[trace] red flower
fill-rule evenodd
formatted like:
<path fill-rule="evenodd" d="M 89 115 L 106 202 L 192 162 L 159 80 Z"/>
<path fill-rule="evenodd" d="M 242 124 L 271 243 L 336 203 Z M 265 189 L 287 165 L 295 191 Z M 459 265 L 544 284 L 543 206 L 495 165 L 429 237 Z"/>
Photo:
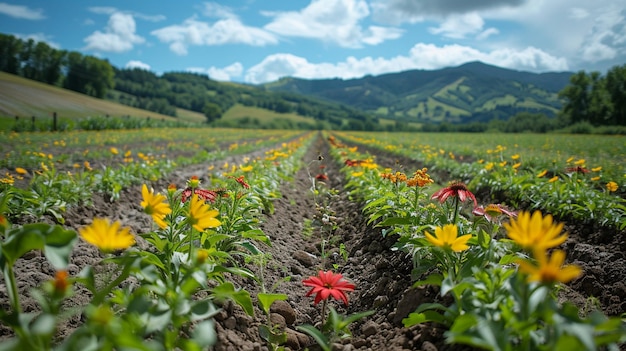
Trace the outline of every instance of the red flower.
<path fill-rule="evenodd" d="M 328 177 L 324 174 L 319 174 L 314 178 L 321 181 L 328 180 Z"/>
<path fill-rule="evenodd" d="M 205 201 L 215 202 L 218 195 L 218 193 L 214 191 L 196 188 L 187 187 L 187 188 L 183 190 L 182 195 L 181 201 L 184 203 L 195 194 L 201 199 Z"/>
<path fill-rule="evenodd" d="M 572 167 L 566 168 L 566 172 L 569 173 L 581 173 L 583 174 L 591 172 L 586 168 L 579 166 L 576 167 Z"/>
<path fill-rule="evenodd" d="M 467 189 L 466 185 L 461 182 L 452 182 L 447 188 L 443 188 L 436 192 L 432 195 L 431 199 L 438 199 L 440 203 L 444 203 L 449 197 L 457 197 L 462 202 L 469 198 L 473 200 L 475 208 L 477 205 L 477 201 L 473 193 Z"/>
<path fill-rule="evenodd" d="M 320 270 L 317 276 L 312 276 L 303 281 L 303 285 L 312 287 L 310 291 L 305 296 L 309 296 L 315 293 L 316 294 L 314 304 L 316 304 L 323 300 L 328 299 L 330 295 L 337 300 L 342 300 L 346 306 L 348 303 L 348 299 L 345 291 L 354 291 L 355 285 L 343 279 L 342 275 L 339 273 L 335 274 L 331 271 L 324 272 Z"/>
<path fill-rule="evenodd" d="M 245 181 L 245 177 L 243 175 L 236 178 L 232 176 L 228 176 L 231 178 L 235 179 L 236 182 L 240 184 L 243 188 L 249 189 L 250 187 L 250 185 Z"/>
<path fill-rule="evenodd" d="M 477 216 L 484 216 L 490 223 L 495 219 L 501 215 L 505 215 L 509 217 L 516 217 L 517 213 L 508 209 L 500 204 L 489 204 L 487 207 L 478 206 L 473 209 L 472 213 Z"/>
<path fill-rule="evenodd" d="M 348 159 L 344 162 L 346 166 L 355 167 L 355 166 L 359 166 L 366 161 L 358 160 L 352 160 Z"/>

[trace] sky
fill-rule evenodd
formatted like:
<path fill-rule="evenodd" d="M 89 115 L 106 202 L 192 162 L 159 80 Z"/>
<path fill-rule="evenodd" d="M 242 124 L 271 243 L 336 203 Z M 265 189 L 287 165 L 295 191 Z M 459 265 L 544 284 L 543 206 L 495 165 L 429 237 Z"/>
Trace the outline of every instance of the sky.
<path fill-rule="evenodd" d="M 334 78 L 348 79 L 414 69 L 432 70 L 477 61 L 512 69 L 531 72 L 596 71 L 603 73 L 614 66 L 626 64 L 626 0 L 285 0 L 231 0 L 227 1 L 157 0 L 55 0 L 0 0 L 0 33 L 13 35 L 25 40 L 43 41 L 56 49 L 75 51 L 105 59 L 118 68 L 143 68 L 158 74 L 186 71 L 204 74 L 215 80 L 255 84 L 271 82 L 287 76 L 311 79 Z"/>

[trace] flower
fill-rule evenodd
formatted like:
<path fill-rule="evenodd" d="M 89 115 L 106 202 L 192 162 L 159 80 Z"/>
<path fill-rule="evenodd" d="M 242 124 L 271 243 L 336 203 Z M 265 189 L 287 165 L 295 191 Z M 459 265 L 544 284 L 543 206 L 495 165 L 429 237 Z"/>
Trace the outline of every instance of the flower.
<path fill-rule="evenodd" d="M 458 182 L 452 182 L 448 187 L 440 189 L 432 195 L 431 199 L 438 199 L 440 203 L 444 203 L 449 197 L 457 197 L 462 202 L 469 198 L 473 200 L 475 208 L 477 205 L 477 201 L 473 193 L 468 190 L 465 184 Z"/>
<path fill-rule="evenodd" d="M 114 147 L 112 147 L 111 146 L 110 151 L 113 155 L 118 155 L 119 153 L 118 149 Z"/>
<path fill-rule="evenodd" d="M 121 223 L 118 221 L 111 223 L 109 219 L 95 218 L 92 223 L 92 224 L 79 230 L 81 237 L 87 242 L 97 247 L 104 252 L 110 252 L 116 250 L 126 249 L 135 243 L 134 237 L 130 232 L 130 228 L 126 227 L 120 229 Z"/>
<path fill-rule="evenodd" d="M 346 306 L 348 303 L 348 298 L 346 294 L 347 291 L 354 291 L 355 285 L 343 279 L 343 275 L 339 273 L 335 274 L 331 271 L 324 272 L 320 270 L 317 276 L 312 276 L 303 281 L 303 285 L 312 287 L 306 295 L 307 297 L 315 293 L 314 304 L 318 304 L 320 301 L 328 299 L 331 296 L 337 300 L 342 300 Z"/>
<path fill-rule="evenodd" d="M 20 167 L 16 167 L 18 168 L 15 168 L 16 173 L 20 175 L 24 175 L 28 174 L 28 171 L 25 169 Z"/>
<path fill-rule="evenodd" d="M 530 250 L 544 250 L 555 247 L 563 243 L 567 238 L 567 234 L 561 234 L 563 227 L 563 223 L 554 224 L 552 216 L 549 214 L 543 217 L 540 211 L 535 211 L 531 216 L 530 212 L 522 211 L 517 218 L 503 225 L 508 233 L 508 237 L 524 248 Z"/>
<path fill-rule="evenodd" d="M 243 175 L 236 178 L 234 177 L 231 178 L 234 178 L 236 182 L 240 184 L 243 188 L 248 189 L 250 188 L 250 185 L 245 181 L 245 177 Z"/>
<path fill-rule="evenodd" d="M 143 200 L 140 205 L 144 208 L 145 213 L 151 215 L 153 219 L 158 226 L 163 229 L 167 227 L 167 224 L 164 219 L 166 215 L 172 212 L 171 208 L 167 202 L 163 202 L 167 199 L 165 196 L 159 193 L 155 194 L 153 189 L 148 190 L 146 184 L 143 184 L 142 188 L 142 192 Z"/>
<path fill-rule="evenodd" d="M 517 216 L 517 212 L 508 210 L 507 208 L 500 204 L 490 204 L 485 207 L 478 206 L 473 209 L 472 213 L 477 216 L 484 216 L 490 223 L 496 218 L 503 214 L 508 216 L 513 217 Z"/>
<path fill-rule="evenodd" d="M 321 181 L 328 180 L 328 176 L 324 174 L 321 173 L 315 176 L 316 181 L 317 180 Z"/>
<path fill-rule="evenodd" d="M 550 178 L 548 182 L 552 183 L 558 181 L 559 179 L 559 177 L 557 176 L 553 176 L 555 177 Z"/>
<path fill-rule="evenodd" d="M 543 251 L 537 253 L 537 265 L 534 264 L 527 260 L 518 260 L 519 268 L 521 272 L 528 274 L 528 282 L 554 283 L 557 282 L 566 283 L 574 279 L 579 276 L 581 272 L 581 268 L 575 265 L 563 265 L 565 258 L 565 252 L 562 250 L 554 250 L 549 259 L 547 256 L 547 252 Z"/>
<path fill-rule="evenodd" d="M 546 175 L 548 171 L 546 170 L 544 170 L 542 171 L 536 175 L 538 176 L 536 177 L 540 178 Z"/>
<path fill-rule="evenodd" d="M 458 252 L 466 250 L 470 247 L 467 244 L 467 242 L 472 236 L 471 234 L 467 234 L 460 237 L 458 237 L 458 227 L 454 224 L 447 224 L 442 227 L 435 228 L 435 236 L 434 236 L 427 232 L 425 232 L 425 236 L 428 241 L 435 246 L 440 247 L 444 249 L 450 249 L 453 251 Z"/>
<path fill-rule="evenodd" d="M 208 228 L 214 228 L 220 226 L 221 222 L 215 218 L 219 213 L 217 210 L 210 210 L 210 207 L 204 201 L 200 199 L 198 195 L 194 193 L 192 196 L 188 216 L 188 220 L 191 225 L 197 230 L 201 232 Z"/>
<path fill-rule="evenodd" d="M 200 181 L 198 177 L 198 176 L 193 175 L 187 182 L 187 186 L 193 189 L 193 188 L 197 188 L 200 184 Z"/>
<path fill-rule="evenodd" d="M 613 192 L 617 191 L 618 187 L 618 184 L 616 182 L 612 181 L 611 181 L 606 184 L 606 187 L 609 192 Z"/>
<path fill-rule="evenodd" d="M 423 187 L 430 184 L 434 182 L 426 172 L 427 172 L 427 168 L 423 168 L 420 170 L 416 170 L 413 175 L 412 178 L 410 178 L 406 180 L 407 186 L 411 187 L 414 186 Z"/>
<path fill-rule="evenodd" d="M 64 296 L 70 283 L 69 283 L 67 279 L 68 277 L 68 272 L 64 270 L 61 270 L 56 272 L 54 280 L 52 281 L 53 289 L 54 293 L 59 296 Z"/>
<path fill-rule="evenodd" d="M 253 170 L 253 166 L 252 165 L 244 166 L 240 165 L 240 169 L 244 172 L 249 172 Z"/>

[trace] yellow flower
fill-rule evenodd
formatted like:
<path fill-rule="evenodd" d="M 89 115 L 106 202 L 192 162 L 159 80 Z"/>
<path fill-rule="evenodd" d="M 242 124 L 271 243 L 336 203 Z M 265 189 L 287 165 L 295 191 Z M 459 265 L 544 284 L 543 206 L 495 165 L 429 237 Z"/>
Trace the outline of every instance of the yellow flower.
<path fill-rule="evenodd" d="M 537 177 L 541 178 L 542 177 L 546 175 L 547 174 L 547 170 L 544 170 L 538 174 L 537 173 Z"/>
<path fill-rule="evenodd" d="M 494 165 L 494 163 L 492 162 L 490 162 L 485 165 L 485 170 L 489 171 L 489 170 L 493 169 Z"/>
<path fill-rule="evenodd" d="M 597 167 L 590 169 L 594 172 L 598 172 L 602 170 L 602 167 L 600 166 L 598 167 Z"/>
<path fill-rule="evenodd" d="M 549 259 L 545 251 L 537 252 L 537 266 L 527 260 L 519 260 L 518 262 L 520 271 L 527 274 L 529 282 L 552 283 L 559 282 L 566 283 L 574 279 L 580 275 L 582 271 L 581 268 L 575 265 L 567 265 L 563 266 L 565 259 L 565 252 L 561 250 L 554 250 Z"/>
<path fill-rule="evenodd" d="M 513 170 L 514 169 L 516 169 L 520 167 L 521 165 L 521 163 L 519 162 L 512 165 Z"/>
<path fill-rule="evenodd" d="M 208 228 L 214 228 L 220 226 L 221 222 L 215 218 L 219 213 L 217 210 L 210 210 L 210 207 L 204 201 L 199 199 L 197 194 L 193 193 L 188 215 L 188 220 L 191 225 L 197 230 L 201 232 Z"/>
<path fill-rule="evenodd" d="M 365 173 L 362 171 L 358 172 L 352 172 L 351 175 L 353 177 L 359 177 L 363 175 Z"/>
<path fill-rule="evenodd" d="M 575 162 L 573 163 L 576 165 L 584 165 L 585 163 L 585 159 L 580 159 Z"/>
<path fill-rule="evenodd" d="M 440 247 L 444 249 L 450 249 L 457 252 L 463 251 L 468 249 L 467 241 L 471 238 L 471 234 L 464 235 L 458 238 L 458 229 L 456 225 L 452 224 L 447 224 L 442 227 L 435 228 L 435 236 L 433 236 L 429 233 L 425 231 L 425 236 L 428 241 L 435 246 Z"/>
<path fill-rule="evenodd" d="M 110 151 L 113 155 L 118 155 L 119 153 L 118 149 L 114 147 L 112 147 L 111 146 Z"/>
<path fill-rule="evenodd" d="M 159 227 L 163 229 L 167 227 L 167 223 L 163 220 L 167 214 L 171 213 L 171 209 L 168 203 L 163 201 L 167 200 L 165 196 L 159 193 L 155 194 L 153 189 L 149 190 L 145 184 L 143 184 L 142 189 L 142 194 L 143 200 L 140 205 L 144 208 L 145 213 L 151 215 L 154 221 Z"/>
<path fill-rule="evenodd" d="M 130 232 L 130 228 L 126 227 L 120 228 L 121 224 L 118 220 L 112 223 L 107 219 L 95 218 L 92 223 L 92 224 L 79 230 L 81 237 L 87 242 L 97 247 L 104 252 L 110 252 L 116 250 L 126 249 L 135 243 L 134 237 Z"/>
<path fill-rule="evenodd" d="M 16 173 L 20 174 L 18 175 L 23 175 L 28 174 L 28 171 L 25 169 L 20 167 L 16 167 L 18 168 L 15 168 Z"/>
<path fill-rule="evenodd" d="M 599 176 L 594 177 L 590 178 L 591 181 L 597 181 L 601 179 L 601 177 Z"/>
<path fill-rule="evenodd" d="M 551 183 L 555 182 L 559 180 L 559 177 L 557 176 L 555 176 L 550 179 L 549 180 L 550 184 Z"/>
<path fill-rule="evenodd" d="M 552 216 L 548 214 L 544 218 L 540 211 L 535 211 L 531 216 L 530 212 L 521 211 L 516 219 L 512 219 L 509 223 L 505 223 L 504 226 L 508 233 L 508 237 L 524 248 L 530 250 L 544 250 L 555 247 L 563 243 L 567 238 L 567 234 L 561 234 L 563 227 L 562 223 L 554 224 Z"/>
<path fill-rule="evenodd" d="M 253 166 L 252 165 L 244 166 L 240 165 L 240 169 L 244 172 L 249 172 L 253 170 Z"/>
<path fill-rule="evenodd" d="M 520 157 L 520 155 L 518 154 L 514 154 L 516 155 L 512 155 L 511 158 L 514 160 L 518 160 Z"/>
<path fill-rule="evenodd" d="M 606 184 L 606 187 L 609 192 L 613 192 L 617 191 L 618 187 L 618 184 L 616 182 L 612 181 L 611 181 Z"/>
<path fill-rule="evenodd" d="M 83 164 L 85 169 L 89 171 L 90 171 L 94 170 L 92 169 L 89 162 L 88 161 L 84 161 L 84 163 Z"/>

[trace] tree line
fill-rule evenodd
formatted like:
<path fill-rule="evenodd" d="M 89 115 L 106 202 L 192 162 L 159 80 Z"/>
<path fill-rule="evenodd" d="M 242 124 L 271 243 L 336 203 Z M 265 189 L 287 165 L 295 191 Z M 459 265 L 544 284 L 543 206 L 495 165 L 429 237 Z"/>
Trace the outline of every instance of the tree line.
<path fill-rule="evenodd" d="M 58 86 L 102 99 L 110 88 L 114 88 L 114 70 L 108 61 L 91 56 L 87 56 L 75 51 L 58 50 L 41 41 L 36 41 L 32 39 L 23 40 L 12 35 L 0 34 L 0 70 L 6 72 L 48 84 Z"/>

